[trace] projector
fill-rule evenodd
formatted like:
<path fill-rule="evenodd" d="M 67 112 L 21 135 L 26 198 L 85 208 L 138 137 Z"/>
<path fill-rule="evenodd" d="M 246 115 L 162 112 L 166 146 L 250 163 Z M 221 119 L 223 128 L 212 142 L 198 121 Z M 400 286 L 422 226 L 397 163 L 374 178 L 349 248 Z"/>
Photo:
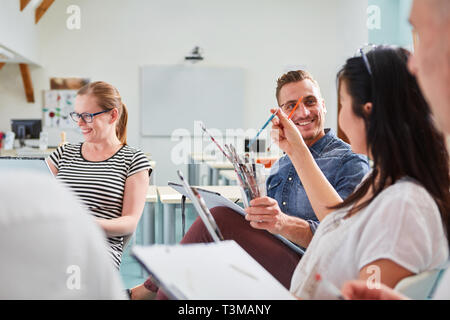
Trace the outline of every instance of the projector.
<path fill-rule="evenodd" d="M 190 55 L 186 56 L 185 55 L 185 60 L 195 62 L 203 60 L 205 58 L 203 58 L 201 53 L 202 51 L 200 47 L 196 46 L 190 53 Z"/>

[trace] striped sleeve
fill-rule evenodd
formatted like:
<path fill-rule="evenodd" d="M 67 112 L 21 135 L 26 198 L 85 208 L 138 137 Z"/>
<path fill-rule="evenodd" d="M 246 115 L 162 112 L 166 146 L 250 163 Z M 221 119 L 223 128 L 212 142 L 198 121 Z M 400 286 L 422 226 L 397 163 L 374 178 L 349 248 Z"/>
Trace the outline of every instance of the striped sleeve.
<path fill-rule="evenodd" d="M 59 170 L 59 163 L 62 157 L 64 150 L 64 145 L 58 147 L 54 152 L 50 154 L 49 158 L 50 160 L 57 170 Z"/>
<path fill-rule="evenodd" d="M 129 177 L 141 171 L 146 170 L 150 170 L 151 168 L 150 162 L 143 152 L 138 150 L 138 151 L 134 153 L 128 172 L 127 177 Z"/>

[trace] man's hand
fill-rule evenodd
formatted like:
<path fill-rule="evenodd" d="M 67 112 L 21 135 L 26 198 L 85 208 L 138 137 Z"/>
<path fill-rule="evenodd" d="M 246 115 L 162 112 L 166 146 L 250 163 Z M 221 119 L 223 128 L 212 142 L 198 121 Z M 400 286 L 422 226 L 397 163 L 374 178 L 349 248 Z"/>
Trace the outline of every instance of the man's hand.
<path fill-rule="evenodd" d="M 247 215 L 245 216 L 246 220 L 250 221 L 250 224 L 253 228 L 266 230 L 274 234 L 280 234 L 283 228 L 286 224 L 287 219 L 287 215 L 283 213 L 280 209 L 276 200 L 269 197 L 262 197 L 254 199 L 250 202 L 251 207 L 245 209 Z"/>
<path fill-rule="evenodd" d="M 261 197 L 252 200 L 250 203 L 251 206 L 245 209 L 246 213 L 245 219 L 249 221 L 251 226 L 256 229 L 265 230 L 273 234 L 278 234 L 299 245 L 306 248 L 309 244 L 313 236 L 308 222 L 298 217 L 294 217 L 286 214 L 281 211 L 276 200 L 269 197 Z"/>

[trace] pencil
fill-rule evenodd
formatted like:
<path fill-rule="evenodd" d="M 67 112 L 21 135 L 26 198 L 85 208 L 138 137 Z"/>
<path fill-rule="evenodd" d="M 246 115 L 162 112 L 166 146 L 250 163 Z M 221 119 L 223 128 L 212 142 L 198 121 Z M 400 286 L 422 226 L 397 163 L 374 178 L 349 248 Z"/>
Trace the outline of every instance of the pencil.
<path fill-rule="evenodd" d="M 295 111 L 299 105 L 303 98 L 303 96 L 301 96 L 300 99 L 299 99 L 294 107 L 294 108 L 291 112 L 288 117 L 288 119 L 291 119 L 292 116 Z"/>
<path fill-rule="evenodd" d="M 248 145 L 248 147 L 249 149 L 256 140 L 261 133 L 268 125 L 274 117 L 275 117 L 279 110 L 279 107 L 269 118 L 266 122 L 258 132 L 254 138 L 251 141 Z"/>
<path fill-rule="evenodd" d="M 318 272 L 315 276 L 316 281 L 320 282 L 325 287 L 327 291 L 334 295 L 337 299 L 344 300 L 345 300 L 345 298 L 341 293 L 340 291 L 335 285 L 328 281 L 322 278 L 322 277 Z"/>

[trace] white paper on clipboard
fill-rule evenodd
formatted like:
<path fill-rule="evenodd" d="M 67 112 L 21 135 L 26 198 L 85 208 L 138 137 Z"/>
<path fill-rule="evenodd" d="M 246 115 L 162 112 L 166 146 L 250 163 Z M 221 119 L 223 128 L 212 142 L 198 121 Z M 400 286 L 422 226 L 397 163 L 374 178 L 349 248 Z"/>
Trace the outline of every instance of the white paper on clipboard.
<path fill-rule="evenodd" d="M 293 300 L 294 296 L 242 248 L 234 241 L 229 240 L 214 243 L 202 244 L 166 245 L 138 246 L 132 247 L 132 254 L 147 270 L 164 290 L 167 295 L 173 299 L 192 300 Z"/>

